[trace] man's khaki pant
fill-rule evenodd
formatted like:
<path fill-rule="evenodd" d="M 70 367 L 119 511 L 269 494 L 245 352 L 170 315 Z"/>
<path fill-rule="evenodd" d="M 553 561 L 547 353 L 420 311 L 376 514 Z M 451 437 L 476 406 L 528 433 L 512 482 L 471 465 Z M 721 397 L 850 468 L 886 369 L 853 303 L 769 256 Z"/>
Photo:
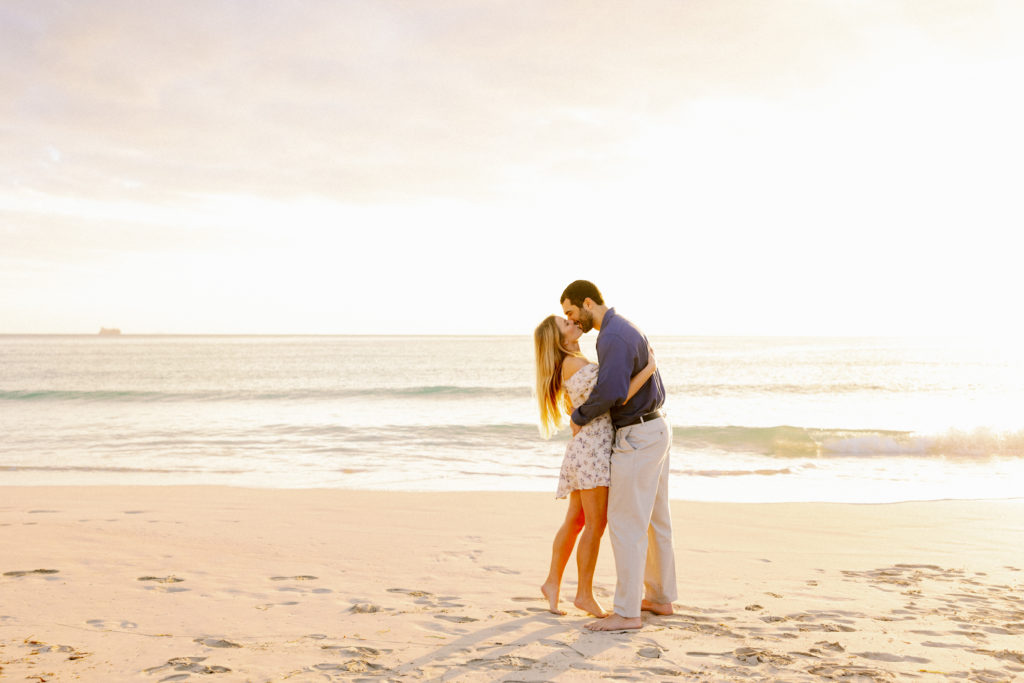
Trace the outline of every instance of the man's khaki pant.
<path fill-rule="evenodd" d="M 676 579 L 668 490 L 670 464 L 671 426 L 663 417 L 652 421 L 618 429 L 611 457 L 611 478 L 608 503 L 608 526 L 617 572 L 614 613 L 629 618 L 640 616 L 642 597 L 657 603 L 671 603 L 677 598 Z"/>

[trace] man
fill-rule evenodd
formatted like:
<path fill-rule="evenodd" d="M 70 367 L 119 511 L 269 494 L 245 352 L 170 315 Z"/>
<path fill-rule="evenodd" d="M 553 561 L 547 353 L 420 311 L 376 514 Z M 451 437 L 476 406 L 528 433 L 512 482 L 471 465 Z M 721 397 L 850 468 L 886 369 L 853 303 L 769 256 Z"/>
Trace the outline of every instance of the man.
<path fill-rule="evenodd" d="M 560 298 L 563 311 L 569 320 L 579 325 L 584 333 L 597 328 L 598 380 L 587 401 L 572 412 L 571 423 L 574 435 L 591 420 L 608 411 L 617 430 L 611 457 L 611 478 L 608 501 L 608 528 L 616 565 L 617 579 L 613 614 L 585 625 L 589 630 L 604 631 L 642 628 L 641 610 L 663 615 L 673 614 L 672 602 L 677 598 L 674 555 L 668 497 L 669 455 L 671 428 L 661 410 L 666 395 L 659 371 L 627 402 L 629 379 L 648 363 L 649 347 L 646 337 L 630 322 L 605 305 L 599 289 L 589 281 L 577 280 L 567 287 Z"/>

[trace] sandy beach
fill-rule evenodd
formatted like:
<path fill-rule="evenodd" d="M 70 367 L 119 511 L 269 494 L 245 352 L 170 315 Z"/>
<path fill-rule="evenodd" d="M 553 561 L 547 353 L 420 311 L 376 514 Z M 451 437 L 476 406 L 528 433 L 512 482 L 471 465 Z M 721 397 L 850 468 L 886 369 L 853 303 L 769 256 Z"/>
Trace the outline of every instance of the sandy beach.
<path fill-rule="evenodd" d="M 0 680 L 185 681 L 455 680 L 459 681 L 706 680 L 928 680 L 1011 681 L 1024 679 L 1024 500 L 914 503 L 884 505 L 673 503 L 681 596 L 673 616 L 644 615 L 643 630 L 599 635 L 582 629 L 588 618 L 571 606 L 576 568 L 571 563 L 562 589 L 566 617 L 549 614 L 537 588 L 547 568 L 550 539 L 565 509 L 549 495 L 521 493 L 389 493 L 335 490 L 276 490 L 215 487 L 5 487 L 0 496 Z M 606 539 L 595 579 L 607 607 L 614 587 L 612 554 Z"/>

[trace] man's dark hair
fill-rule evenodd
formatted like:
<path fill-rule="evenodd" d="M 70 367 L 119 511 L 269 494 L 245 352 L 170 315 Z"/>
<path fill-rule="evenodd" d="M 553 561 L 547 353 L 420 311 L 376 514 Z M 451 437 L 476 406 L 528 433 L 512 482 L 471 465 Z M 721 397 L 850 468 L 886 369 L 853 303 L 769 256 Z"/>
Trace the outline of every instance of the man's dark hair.
<path fill-rule="evenodd" d="M 561 296 L 559 302 L 569 299 L 572 305 L 582 307 L 585 299 L 589 298 L 598 305 L 605 305 L 602 296 L 596 285 L 589 281 L 583 280 L 576 280 L 566 287 Z"/>

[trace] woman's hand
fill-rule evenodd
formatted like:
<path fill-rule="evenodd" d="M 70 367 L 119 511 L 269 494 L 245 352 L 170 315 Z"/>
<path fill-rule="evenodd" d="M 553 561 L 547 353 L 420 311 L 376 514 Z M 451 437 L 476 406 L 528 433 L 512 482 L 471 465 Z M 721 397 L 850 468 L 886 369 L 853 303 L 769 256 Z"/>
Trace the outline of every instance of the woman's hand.
<path fill-rule="evenodd" d="M 657 366 L 654 354 L 653 348 L 648 345 L 649 358 L 648 363 L 644 368 L 631 378 L 626 399 L 626 403 L 637 393 L 657 370 Z"/>

